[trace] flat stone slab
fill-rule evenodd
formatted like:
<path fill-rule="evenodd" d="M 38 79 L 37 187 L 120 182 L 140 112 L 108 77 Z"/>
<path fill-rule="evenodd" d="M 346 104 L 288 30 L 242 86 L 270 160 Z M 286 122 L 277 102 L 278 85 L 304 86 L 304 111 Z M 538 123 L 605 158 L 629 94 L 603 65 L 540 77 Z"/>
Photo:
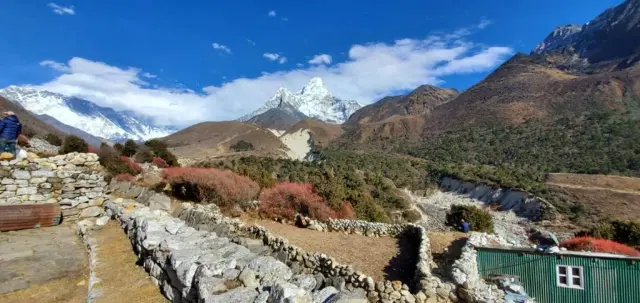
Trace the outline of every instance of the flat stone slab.
<path fill-rule="evenodd" d="M 71 224 L 64 224 L 59 226 L 25 230 L 5 232 L 0 233 L 0 295 L 26 288 L 35 285 L 43 284 L 56 279 L 66 279 L 77 276 L 79 281 L 86 279 L 88 262 L 85 249 Z"/>

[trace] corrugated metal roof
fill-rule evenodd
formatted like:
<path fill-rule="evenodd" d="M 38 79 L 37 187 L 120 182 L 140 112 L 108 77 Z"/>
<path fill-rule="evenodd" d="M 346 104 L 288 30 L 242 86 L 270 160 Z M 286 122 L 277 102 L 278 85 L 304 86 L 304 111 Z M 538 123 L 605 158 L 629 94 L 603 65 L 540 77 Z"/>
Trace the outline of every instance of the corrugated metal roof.
<path fill-rule="evenodd" d="M 43 227 L 54 226 L 60 224 L 62 217 L 62 213 L 60 207 L 54 203 L 45 203 L 43 204 L 27 204 L 5 205 L 0 205 L 0 231 L 7 231 Z"/>
<path fill-rule="evenodd" d="M 566 255 L 587 257 L 600 258 L 627 259 L 640 261 L 640 257 L 635 257 L 617 254 L 605 253 L 582 251 L 561 251 L 557 253 L 552 253 L 532 248 L 524 247 L 491 247 L 475 246 L 476 250 L 499 250 L 519 252 L 528 253 L 550 255 Z"/>

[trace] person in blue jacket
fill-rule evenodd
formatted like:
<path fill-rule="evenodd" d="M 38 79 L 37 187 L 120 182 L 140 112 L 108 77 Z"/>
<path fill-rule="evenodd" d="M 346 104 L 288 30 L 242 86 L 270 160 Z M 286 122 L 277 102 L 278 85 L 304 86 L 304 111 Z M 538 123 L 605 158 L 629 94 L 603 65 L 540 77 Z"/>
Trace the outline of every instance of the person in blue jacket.
<path fill-rule="evenodd" d="M 22 132 L 22 125 L 19 120 L 17 116 L 12 111 L 8 111 L 3 113 L 3 118 L 0 122 L 0 152 L 7 152 L 11 153 L 15 155 L 16 151 L 16 142 L 18 137 Z"/>
<path fill-rule="evenodd" d="M 470 224 L 463 219 L 462 221 L 461 219 L 461 226 L 462 232 L 467 233 L 469 233 L 470 229 Z"/>

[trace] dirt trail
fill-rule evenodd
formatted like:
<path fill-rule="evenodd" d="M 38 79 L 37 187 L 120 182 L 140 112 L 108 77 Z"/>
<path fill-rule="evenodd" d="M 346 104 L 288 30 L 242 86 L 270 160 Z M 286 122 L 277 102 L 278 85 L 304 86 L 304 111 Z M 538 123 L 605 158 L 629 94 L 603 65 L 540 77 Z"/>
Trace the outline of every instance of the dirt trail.
<path fill-rule="evenodd" d="M 414 247 L 417 243 L 409 243 L 405 240 L 388 237 L 373 238 L 359 235 L 351 235 L 335 232 L 321 232 L 278 223 L 272 221 L 263 220 L 249 222 L 265 227 L 272 233 L 287 239 L 289 243 L 297 246 L 308 252 L 319 252 L 335 258 L 340 264 L 351 264 L 354 268 L 370 276 L 376 281 L 383 279 L 394 280 L 403 280 L 408 273 L 414 271 L 412 262 L 413 254 L 417 251 Z"/>
<path fill-rule="evenodd" d="M 59 226 L 7 232 L 0 233 L 0 302 L 41 302 L 45 303 L 80 302 L 86 302 L 88 285 L 88 260 L 85 249 L 75 231 L 72 224 L 64 224 Z"/>
<path fill-rule="evenodd" d="M 118 303 L 137 302 L 142 303 L 169 302 L 160 292 L 159 288 L 153 283 L 151 279 L 142 267 L 136 265 L 137 258 L 132 249 L 131 244 L 122 230 L 113 222 L 109 222 L 103 229 L 94 232 L 93 236 L 97 238 L 98 244 L 96 253 L 98 262 L 95 269 L 96 275 L 101 281 L 94 286 L 101 295 L 95 299 L 95 303 Z"/>
<path fill-rule="evenodd" d="M 624 190 L 613 188 L 609 188 L 594 186 L 587 186 L 571 184 L 561 183 L 552 182 L 548 182 L 545 184 L 566 188 L 578 189 L 593 190 L 599 190 L 612 192 L 626 194 L 640 195 L 640 191 L 632 190 Z"/>

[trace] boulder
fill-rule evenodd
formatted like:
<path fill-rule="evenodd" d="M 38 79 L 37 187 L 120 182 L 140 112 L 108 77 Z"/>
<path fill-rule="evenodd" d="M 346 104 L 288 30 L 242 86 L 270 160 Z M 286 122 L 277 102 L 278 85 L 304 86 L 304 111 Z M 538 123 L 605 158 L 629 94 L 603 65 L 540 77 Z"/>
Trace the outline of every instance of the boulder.
<path fill-rule="evenodd" d="M 336 298 L 339 291 L 335 288 L 331 286 L 328 286 L 315 293 L 313 296 L 313 302 L 316 303 L 327 303 L 331 302 Z"/>
<path fill-rule="evenodd" d="M 311 295 L 303 289 L 299 288 L 295 285 L 287 282 L 280 282 L 275 284 L 271 290 L 269 295 L 268 302 L 279 303 L 309 303 L 313 302 Z"/>
<path fill-rule="evenodd" d="M 103 212 L 102 213 L 102 208 L 96 206 L 94 207 L 89 207 L 82 210 L 80 214 L 80 218 L 96 217 L 101 215 Z"/>
<path fill-rule="evenodd" d="M 253 270 L 260 277 L 260 281 L 263 286 L 272 285 L 279 281 L 284 281 L 289 280 L 292 276 L 292 272 L 290 268 L 283 263 L 278 261 L 274 258 L 270 256 L 260 256 L 251 261 L 247 266 L 248 268 Z"/>
<path fill-rule="evenodd" d="M 247 288 L 236 288 L 221 294 L 208 296 L 199 302 L 203 303 L 253 303 L 258 296 L 258 292 L 256 290 Z"/>

